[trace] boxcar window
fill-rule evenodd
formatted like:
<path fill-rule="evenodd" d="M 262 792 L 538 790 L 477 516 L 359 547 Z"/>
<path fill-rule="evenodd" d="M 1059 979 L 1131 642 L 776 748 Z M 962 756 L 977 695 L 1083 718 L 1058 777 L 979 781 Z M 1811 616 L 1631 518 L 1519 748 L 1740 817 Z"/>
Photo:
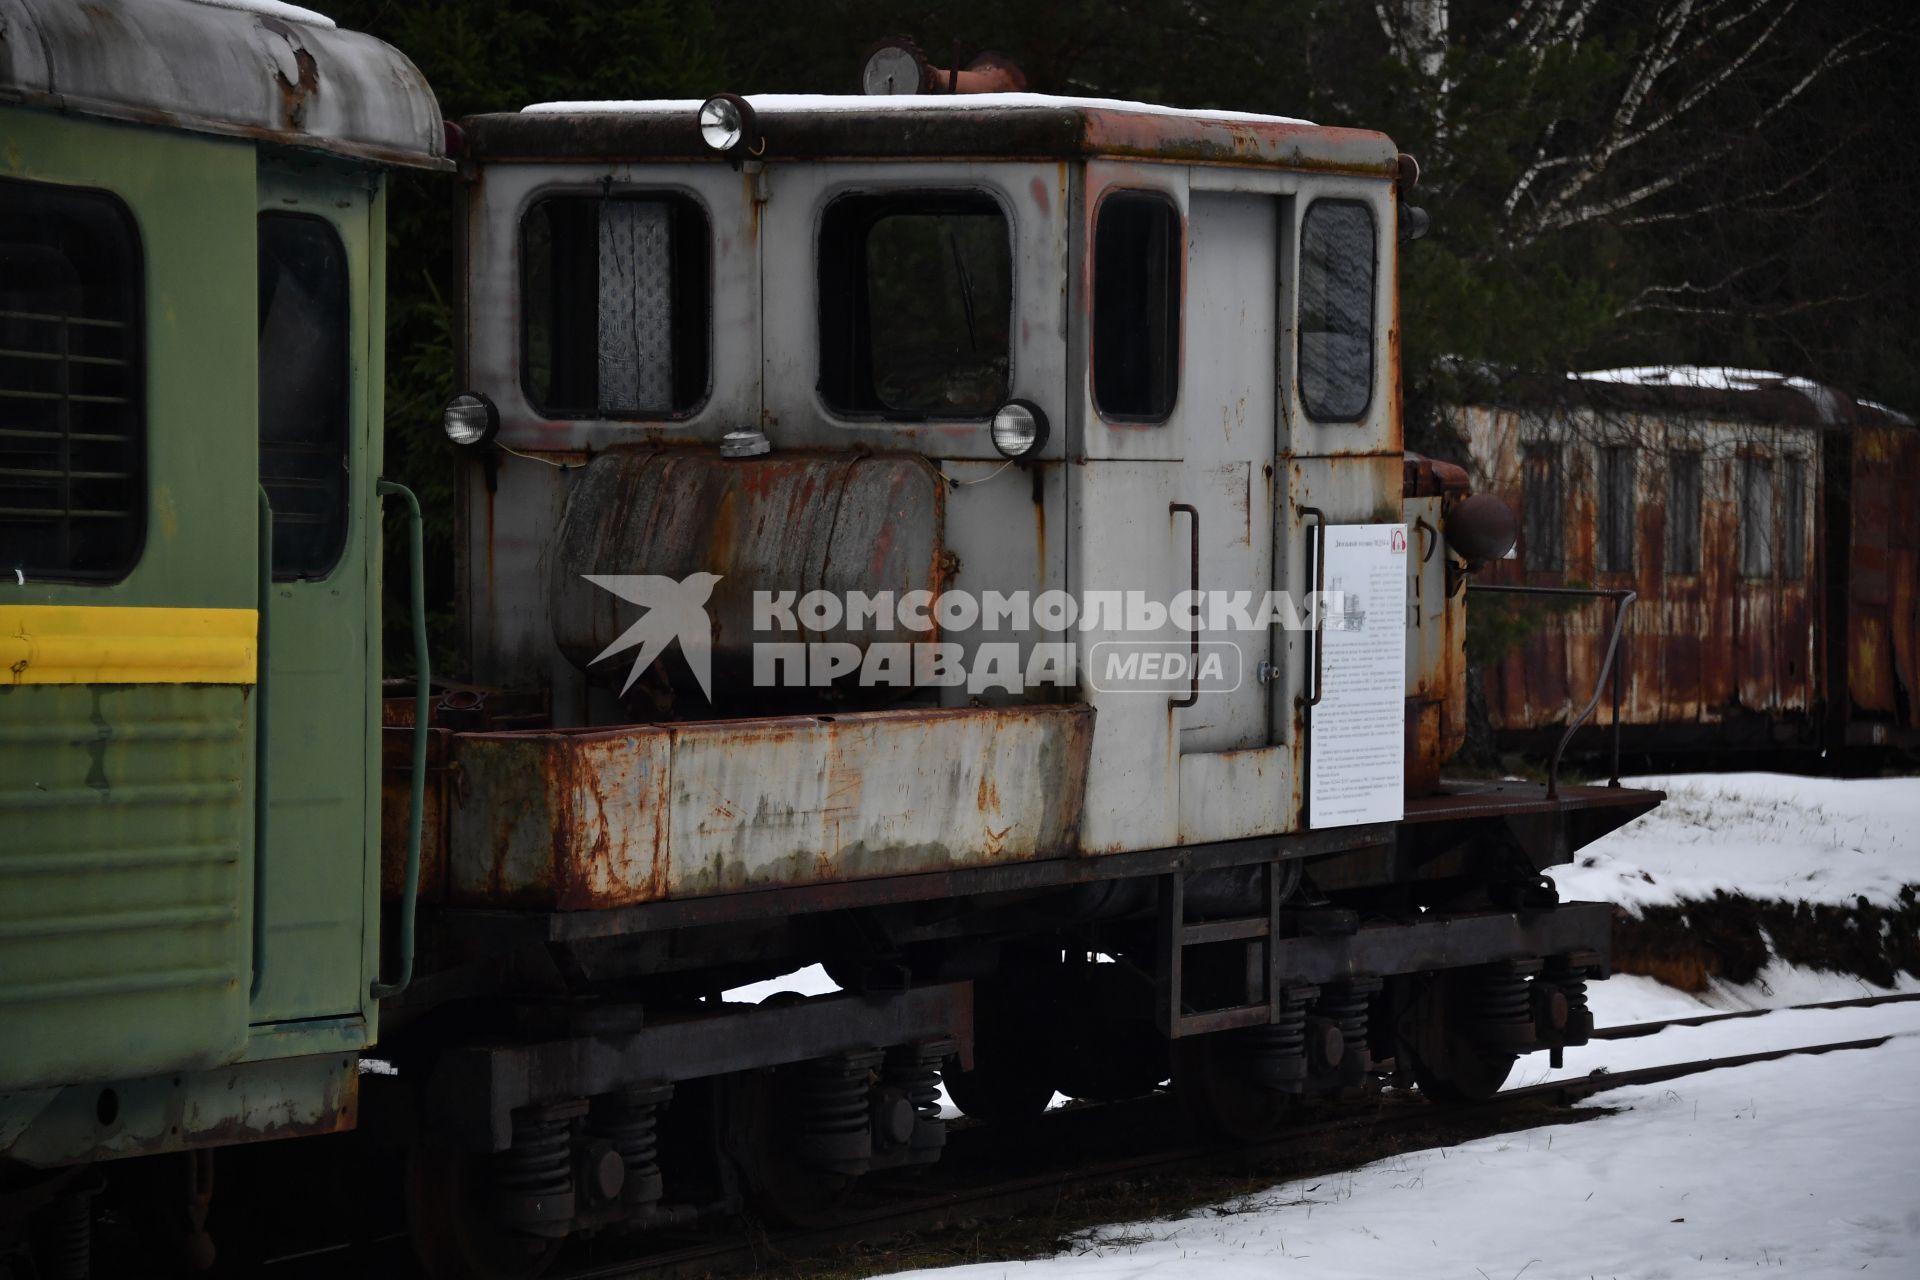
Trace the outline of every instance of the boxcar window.
<path fill-rule="evenodd" d="M 0 179 L 0 572 L 35 579 L 113 581 L 124 577 L 138 560 L 146 525 L 142 304 L 143 264 L 136 225 L 124 204 L 106 192 Z"/>
<path fill-rule="evenodd" d="M 1010 385 L 1012 286 L 1010 227 L 998 203 L 981 192 L 922 192 L 909 194 L 844 196 L 829 205 L 823 217 L 819 250 L 820 290 L 820 393 L 829 405 L 842 412 L 879 414 L 908 419 L 987 416 L 1006 399 Z"/>
<path fill-rule="evenodd" d="M 1677 575 L 1693 575 L 1699 573 L 1702 524 L 1701 491 L 1701 455 L 1697 452 L 1682 452 L 1669 456 L 1666 481 L 1667 490 L 1665 519 L 1664 566 L 1667 573 Z"/>
<path fill-rule="evenodd" d="M 310 215 L 275 212 L 261 215 L 258 224 L 258 367 L 260 479 L 273 510 L 273 568 L 276 581 L 324 577 L 340 559 L 347 535 L 351 296 L 345 247 L 332 224 Z"/>
<path fill-rule="evenodd" d="M 1524 526 L 1526 566 L 1535 570 L 1560 570 L 1563 566 L 1563 483 L 1560 445 L 1534 444 L 1526 447 L 1524 462 Z"/>
<path fill-rule="evenodd" d="M 660 417 L 688 414 L 705 399 L 709 381 L 710 315 L 710 228 L 704 211 L 695 201 L 675 194 L 639 197 L 563 196 L 541 200 L 525 216 L 522 227 L 523 385 L 533 407 L 552 417 Z"/>
<path fill-rule="evenodd" d="M 1374 377 L 1375 224 L 1370 207 L 1351 200 L 1318 200 L 1308 209 L 1302 228 L 1299 319 L 1299 381 L 1303 402 L 1310 417 L 1323 422 L 1355 421 L 1364 416 L 1370 403 Z"/>
<path fill-rule="evenodd" d="M 1093 388 L 1095 405 L 1107 419 L 1163 420 L 1171 413 L 1177 393 L 1180 333 L 1180 280 L 1182 247 L 1178 212 L 1166 197 L 1142 192 L 1118 192 L 1100 203 L 1095 235 L 1093 289 Z"/>
<path fill-rule="evenodd" d="M 1633 452 L 1629 446 L 1605 446 L 1598 451 L 1599 483 L 1596 540 L 1597 571 L 1630 574 L 1633 570 L 1633 551 L 1635 508 Z"/>
<path fill-rule="evenodd" d="M 1747 454 L 1739 459 L 1740 481 L 1740 573 L 1748 578 L 1765 578 L 1772 576 L 1775 527 L 1775 510 L 1771 459 Z"/>
<path fill-rule="evenodd" d="M 1807 462 L 1802 458 L 1792 457 L 1785 460 L 1784 489 L 1782 500 L 1782 571 L 1786 578 L 1800 580 L 1806 573 L 1805 519 Z"/>

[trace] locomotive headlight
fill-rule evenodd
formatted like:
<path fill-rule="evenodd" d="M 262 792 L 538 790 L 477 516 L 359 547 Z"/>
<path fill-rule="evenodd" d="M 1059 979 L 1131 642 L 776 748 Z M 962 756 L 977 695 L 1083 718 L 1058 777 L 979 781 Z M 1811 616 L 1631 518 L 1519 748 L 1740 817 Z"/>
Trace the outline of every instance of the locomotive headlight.
<path fill-rule="evenodd" d="M 1037 453 L 1047 442 L 1050 426 L 1044 412 L 1036 403 L 1016 398 L 1005 403 L 994 413 L 990 428 L 991 439 L 997 451 L 1009 459 L 1019 459 Z"/>
<path fill-rule="evenodd" d="M 698 122 L 703 142 L 716 152 L 729 153 L 748 143 L 754 130 L 754 114 L 751 105 L 743 98 L 734 94 L 720 94 L 706 100 L 698 110 Z"/>
<path fill-rule="evenodd" d="M 491 441 L 497 432 L 499 424 L 498 409 L 487 396 L 477 391 L 465 391 L 452 398 L 443 411 L 443 428 L 452 443 L 465 447 L 479 447 Z"/>

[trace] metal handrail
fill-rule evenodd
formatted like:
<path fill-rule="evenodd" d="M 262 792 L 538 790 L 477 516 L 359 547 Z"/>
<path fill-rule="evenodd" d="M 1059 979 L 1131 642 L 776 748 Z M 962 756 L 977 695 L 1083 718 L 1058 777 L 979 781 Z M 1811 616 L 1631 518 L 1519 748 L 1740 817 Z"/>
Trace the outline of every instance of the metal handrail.
<path fill-rule="evenodd" d="M 1620 715 L 1622 695 L 1621 664 L 1616 659 L 1628 607 L 1638 598 L 1635 590 L 1472 583 L 1468 588 L 1469 593 L 1553 596 L 1614 600 L 1613 624 L 1605 657 L 1590 698 L 1578 716 L 1570 721 L 1552 753 L 1546 794 L 1548 799 L 1556 798 L 1558 770 L 1564 751 L 1574 734 L 1590 717 L 1598 704 L 1603 684 L 1612 676 L 1612 751 L 1610 787 L 1620 788 Z"/>

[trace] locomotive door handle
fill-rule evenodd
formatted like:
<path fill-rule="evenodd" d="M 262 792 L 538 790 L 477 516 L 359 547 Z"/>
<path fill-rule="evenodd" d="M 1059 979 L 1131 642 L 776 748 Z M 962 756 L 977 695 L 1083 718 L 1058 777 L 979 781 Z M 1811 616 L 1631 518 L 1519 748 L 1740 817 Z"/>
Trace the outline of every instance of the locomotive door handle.
<path fill-rule="evenodd" d="M 1169 503 L 1170 518 L 1174 513 L 1183 513 L 1189 518 L 1190 532 L 1190 587 L 1193 598 L 1198 602 L 1200 591 L 1200 548 L 1199 513 L 1193 505 L 1184 503 Z M 1199 666 L 1200 632 L 1197 627 L 1191 632 L 1190 655 L 1190 688 L 1184 698 L 1170 698 L 1170 706 L 1178 708 L 1190 707 L 1196 704 L 1199 696 Z"/>
<path fill-rule="evenodd" d="M 1326 517 L 1323 511 L 1315 507 L 1303 506 L 1298 508 L 1302 516 L 1315 520 L 1315 536 L 1313 544 L 1314 614 L 1312 663 L 1309 674 L 1309 706 L 1316 706 L 1321 702 L 1323 691 L 1323 651 Z"/>
<path fill-rule="evenodd" d="M 417 497 L 405 486 L 381 478 L 376 485 L 378 495 L 403 498 L 408 508 L 411 627 L 416 668 L 416 686 L 412 750 L 407 853 L 400 928 L 401 971 L 391 984 L 375 979 L 369 990 L 374 999 L 396 996 L 409 985 L 414 961 L 415 925 L 420 867 L 427 741 L 430 717 L 430 670 L 425 619 L 423 559 L 423 519 Z"/>

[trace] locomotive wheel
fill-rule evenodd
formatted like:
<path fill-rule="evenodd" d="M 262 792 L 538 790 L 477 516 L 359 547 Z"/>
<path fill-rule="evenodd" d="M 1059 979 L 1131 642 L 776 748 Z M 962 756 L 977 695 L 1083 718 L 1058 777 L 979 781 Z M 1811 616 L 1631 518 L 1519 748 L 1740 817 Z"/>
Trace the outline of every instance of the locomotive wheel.
<path fill-rule="evenodd" d="M 947 1059 L 942 1077 L 952 1101 L 968 1118 L 985 1123 L 1007 1125 L 1031 1121 L 1044 1114 L 1056 1091 L 1054 1062 L 1057 1001 L 1063 967 L 1058 947 L 1010 951 L 1000 972 L 975 982 L 975 1063 L 973 1071 L 961 1071 L 957 1057 Z"/>
<path fill-rule="evenodd" d="M 1234 1141 L 1254 1140 L 1272 1133 L 1288 1109 L 1293 1095 L 1261 1087 L 1245 1080 L 1223 1033 L 1178 1038 L 1171 1043 L 1173 1089 L 1190 1121 L 1208 1136 Z"/>
<path fill-rule="evenodd" d="M 856 1180 L 853 1176 L 822 1171 L 797 1159 L 798 1146 L 790 1116 L 782 1112 L 778 1076 L 770 1072 L 753 1072 L 731 1079 L 724 1092 L 733 1147 L 746 1187 L 748 1201 L 762 1217 L 786 1227 L 803 1228 L 831 1225 L 838 1217 Z"/>
<path fill-rule="evenodd" d="M 1464 1014 L 1466 975 L 1452 973 L 1426 978 L 1415 1003 L 1416 1033 L 1400 1047 L 1408 1055 L 1414 1078 L 1422 1094 L 1435 1103 L 1453 1105 L 1486 1101 L 1501 1089 L 1518 1057 L 1477 1044 L 1469 1036 Z"/>
<path fill-rule="evenodd" d="M 490 1161 L 484 1156 L 416 1148 L 410 1153 L 407 1172 L 408 1229 L 416 1256 L 427 1274 L 437 1280 L 530 1280 L 544 1273 L 562 1249 L 563 1241 L 505 1231 L 486 1209 L 491 1177 Z"/>

